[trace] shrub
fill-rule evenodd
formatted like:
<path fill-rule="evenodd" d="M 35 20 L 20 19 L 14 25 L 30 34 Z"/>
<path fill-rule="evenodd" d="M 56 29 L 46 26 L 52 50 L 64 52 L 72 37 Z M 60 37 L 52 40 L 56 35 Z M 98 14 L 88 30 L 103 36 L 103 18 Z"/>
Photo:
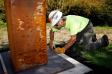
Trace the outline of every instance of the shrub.
<path fill-rule="evenodd" d="M 103 25 L 112 23 L 111 19 L 112 21 L 112 0 L 47 0 L 47 11 L 48 9 L 47 15 L 47 17 L 50 12 L 51 11 L 57 9 L 62 11 L 63 13 L 63 15 L 72 14 L 79 15 L 90 18 L 94 24 L 99 25 Z"/>
<path fill-rule="evenodd" d="M 5 14 L 4 4 L 4 0 L 0 0 L 0 20 L 3 20 L 5 22 L 6 21 Z"/>
<path fill-rule="evenodd" d="M 57 9 L 61 10 L 64 14 L 64 15 L 68 14 L 68 13 L 73 11 L 74 14 L 76 11 L 79 12 L 81 10 L 82 10 L 89 15 L 90 14 L 92 13 L 90 12 L 95 10 L 96 11 L 102 11 L 103 9 L 104 7 L 105 9 L 105 0 L 54 0 L 56 1 L 52 0 L 47 0 L 48 10 L 48 12 L 52 10 Z M 80 10 L 78 11 L 76 10 Z"/>

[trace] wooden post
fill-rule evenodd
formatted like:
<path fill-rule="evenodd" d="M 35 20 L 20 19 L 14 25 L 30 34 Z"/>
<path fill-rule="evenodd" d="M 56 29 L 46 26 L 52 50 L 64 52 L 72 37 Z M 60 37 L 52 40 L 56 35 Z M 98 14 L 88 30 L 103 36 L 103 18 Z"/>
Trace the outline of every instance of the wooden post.
<path fill-rule="evenodd" d="M 11 53 L 11 58 L 16 72 L 17 71 L 23 70 L 37 65 L 39 65 L 46 64 L 48 60 L 47 52 L 46 39 L 46 1 L 44 0 L 5 0 L 5 4 L 7 20 L 8 26 L 7 24 L 8 31 L 9 45 Z"/>

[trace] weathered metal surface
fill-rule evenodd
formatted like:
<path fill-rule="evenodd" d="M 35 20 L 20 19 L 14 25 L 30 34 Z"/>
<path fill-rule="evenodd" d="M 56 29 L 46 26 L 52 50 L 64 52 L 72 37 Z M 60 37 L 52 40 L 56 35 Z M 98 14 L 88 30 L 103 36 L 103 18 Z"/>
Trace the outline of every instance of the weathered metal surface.
<path fill-rule="evenodd" d="M 11 57 L 15 70 L 17 71 L 21 70 L 26 69 L 33 66 L 42 64 L 46 64 L 47 62 L 47 56 L 46 39 L 46 1 L 44 0 L 5 0 L 5 4 L 7 19 L 8 27 L 8 31 L 9 45 L 11 52 Z"/>

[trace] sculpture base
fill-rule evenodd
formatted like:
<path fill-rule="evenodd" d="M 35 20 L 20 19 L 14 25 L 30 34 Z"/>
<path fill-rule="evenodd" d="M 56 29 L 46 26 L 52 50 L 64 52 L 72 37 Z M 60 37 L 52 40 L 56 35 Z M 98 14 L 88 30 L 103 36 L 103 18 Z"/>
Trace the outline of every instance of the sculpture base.
<path fill-rule="evenodd" d="M 72 68 L 75 67 L 74 65 L 66 60 L 60 56 L 52 52 L 52 51 L 48 50 L 48 63 L 44 65 L 39 65 L 39 66 L 36 66 L 26 70 L 23 70 L 24 71 L 16 72 L 16 74 L 55 74 L 64 71 L 64 70 L 67 70 Z M 12 62 L 11 62 L 11 59 L 10 59 L 10 52 L 4 52 L 0 54 L 1 54 L 6 67 L 8 72 L 8 74 L 15 74 L 14 72 L 14 68 L 13 68 Z M 2 72 L 1 70 L 0 72 Z M 2 73 L 0 73 L 0 74 L 2 74 Z"/>

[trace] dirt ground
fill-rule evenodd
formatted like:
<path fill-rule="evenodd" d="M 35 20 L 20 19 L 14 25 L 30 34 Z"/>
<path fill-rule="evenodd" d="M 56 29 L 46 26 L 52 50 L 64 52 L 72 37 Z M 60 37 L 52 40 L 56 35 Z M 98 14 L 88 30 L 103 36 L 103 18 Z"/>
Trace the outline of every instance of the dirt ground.
<path fill-rule="evenodd" d="M 65 30 L 63 29 L 55 33 L 55 41 L 54 41 L 56 44 L 63 43 L 63 42 L 66 43 L 70 37 L 69 33 Z M 112 44 L 112 28 L 103 28 L 105 27 L 101 28 L 102 27 L 98 28 L 100 27 L 95 27 L 94 30 L 97 36 L 97 38 L 101 38 L 100 37 L 104 35 L 102 34 L 107 34 L 109 38 L 109 42 L 111 42 Z M 7 28 L 5 27 L 6 28 L 1 28 L 0 31 L 0 49 L 2 45 L 8 44 L 8 37 L 7 32 Z M 49 33 L 50 29 L 47 25 L 46 29 L 47 27 L 47 45 L 49 42 Z"/>

